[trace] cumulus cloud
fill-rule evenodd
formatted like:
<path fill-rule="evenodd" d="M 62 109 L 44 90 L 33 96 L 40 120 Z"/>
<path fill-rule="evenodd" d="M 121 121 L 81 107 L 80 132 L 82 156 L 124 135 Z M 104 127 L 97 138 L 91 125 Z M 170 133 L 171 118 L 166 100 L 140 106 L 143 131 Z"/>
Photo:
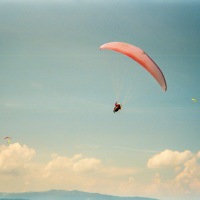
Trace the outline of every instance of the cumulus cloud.
<path fill-rule="evenodd" d="M 169 195 L 189 195 L 193 194 L 200 195 L 200 151 L 195 154 L 187 150 L 182 152 L 169 150 L 165 150 L 153 156 L 149 159 L 147 164 L 148 168 L 135 169 L 134 167 L 121 167 L 114 165 L 107 165 L 101 160 L 97 158 L 85 156 L 82 154 L 76 154 L 72 156 L 62 156 L 54 153 L 49 160 L 37 161 L 36 151 L 28 146 L 17 143 L 8 146 L 0 146 L 0 179 L 7 184 L 1 185 L 0 192 L 17 192 L 35 190 L 42 190 L 57 189 L 72 190 L 74 189 L 87 191 L 120 195 L 156 196 Z M 36 159 L 32 160 L 35 155 Z"/>
<path fill-rule="evenodd" d="M 22 145 L 18 143 L 14 143 L 7 146 L 4 145 L 0 146 L 0 178 L 2 184 L 1 183 L 0 192 L 17 192 L 22 191 L 24 190 L 26 186 L 25 186 L 28 182 L 28 177 L 34 172 L 32 159 L 35 155 L 36 154 L 35 150 L 31 148 L 26 145 Z"/>
<path fill-rule="evenodd" d="M 98 159 L 94 158 L 85 158 L 80 154 L 75 155 L 71 158 L 60 156 L 55 154 L 52 156 L 52 160 L 48 162 L 44 169 L 44 177 L 47 177 L 54 176 L 58 173 L 62 173 L 64 175 L 69 174 L 76 173 L 80 172 L 81 173 L 91 172 L 99 168 L 101 163 L 102 162 Z"/>
<path fill-rule="evenodd" d="M 71 158 L 57 155 L 53 155 L 52 160 L 48 162 L 44 168 L 44 177 L 46 178 L 50 178 L 57 179 L 58 176 L 62 174 L 62 180 L 65 176 L 67 181 L 71 178 L 69 177 L 75 177 L 71 179 L 76 180 L 74 179 L 78 174 L 80 182 L 81 177 L 87 177 L 85 176 L 92 178 L 98 177 L 105 178 L 122 177 L 131 175 L 135 173 L 137 171 L 133 168 L 128 168 L 112 167 L 103 165 L 101 160 L 92 157 L 90 158 L 85 157 L 81 154 L 77 154 L 72 157 Z"/>
<path fill-rule="evenodd" d="M 84 158 L 86 159 L 82 159 L 75 163 L 73 168 L 75 169 L 73 170 L 80 172 L 78 171 L 83 172 L 88 172 L 98 169 L 101 163 L 101 161 L 95 158 Z"/>
<path fill-rule="evenodd" d="M 200 195 L 200 167 L 198 154 L 196 155 L 194 155 L 194 157 L 186 162 L 185 161 L 184 168 L 177 176 L 176 175 L 175 182 L 176 182 L 179 187 L 181 182 L 182 187 L 186 189 L 184 190 L 187 191 L 198 192 Z"/>
<path fill-rule="evenodd" d="M 187 160 L 191 159 L 193 155 L 190 151 L 186 150 L 183 152 L 173 151 L 168 149 L 160 153 L 155 155 L 151 158 L 149 159 L 147 164 L 148 168 L 159 168 L 163 167 L 176 166 L 184 164 Z"/>
<path fill-rule="evenodd" d="M 159 169 L 160 171 L 160 175 L 157 171 L 156 173 L 159 178 L 157 182 L 153 182 L 149 188 L 153 188 L 158 189 L 157 193 L 161 192 L 162 194 L 181 195 L 191 197 L 191 195 L 200 195 L 200 152 L 197 152 L 196 154 L 186 150 L 182 152 L 174 151 L 170 150 L 166 150 L 162 152 L 153 156 L 153 157 L 149 159 L 147 164 L 148 168 L 155 169 Z M 166 178 L 162 173 L 162 169 L 168 170 L 167 173 L 169 173 L 169 169 L 173 169 L 174 171 L 171 175 Z"/>
<path fill-rule="evenodd" d="M 81 154 L 77 154 L 71 157 L 61 156 L 53 153 L 51 160 L 43 166 L 41 173 L 43 172 L 43 176 L 39 179 L 50 187 L 60 189 L 68 189 L 66 190 L 75 189 L 89 191 L 97 191 L 101 193 L 112 193 L 114 190 L 116 195 L 128 195 L 151 196 L 158 195 L 156 196 L 169 195 L 183 195 L 200 194 L 200 154 L 199 152 L 195 154 L 187 150 L 181 152 L 169 150 L 166 150 L 155 155 L 148 160 L 148 168 L 137 170 L 132 167 L 126 167 L 108 166 L 104 164 L 102 160 L 92 157 L 86 157 Z M 144 180 L 140 176 L 144 176 L 145 173 L 149 175 Z M 154 173 L 155 172 L 150 169 L 160 169 Z M 169 174 L 172 170 L 174 172 L 169 175 Z M 166 170 L 162 173 L 163 168 Z M 166 171 L 168 175 L 166 176 Z"/>
<path fill-rule="evenodd" d="M 76 154 L 70 157 L 57 155 L 58 154 L 52 154 L 50 160 L 41 162 L 37 161 L 36 151 L 28 146 L 16 143 L 9 146 L 0 146 L 0 180 L 6 182 L 0 189 L 0 192 L 17 192 L 35 190 L 63 189 L 68 190 L 78 189 L 79 190 L 96 191 L 104 193 L 106 192 L 109 193 L 114 188 L 121 187 L 122 182 L 128 181 L 137 171 L 133 168 L 110 166 L 105 165 L 101 160 L 94 157 L 88 157 L 81 154 Z M 35 155 L 36 159 L 32 160 Z"/>
<path fill-rule="evenodd" d="M 26 146 L 27 145 L 20 145 L 19 143 L 15 143 L 8 146 L 1 146 L 0 151 L 0 173 L 2 173 L 17 174 L 21 172 L 22 170 L 22 169 L 26 168 L 27 165 L 35 154 L 35 150 Z"/>

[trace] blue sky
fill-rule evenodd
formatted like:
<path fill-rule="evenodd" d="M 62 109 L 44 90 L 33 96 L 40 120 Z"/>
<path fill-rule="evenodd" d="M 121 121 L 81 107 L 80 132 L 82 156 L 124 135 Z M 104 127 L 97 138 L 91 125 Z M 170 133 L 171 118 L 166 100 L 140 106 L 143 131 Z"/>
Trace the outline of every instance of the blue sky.
<path fill-rule="evenodd" d="M 199 89 L 200 25 L 199 1 L 140 1 L 81 1 L 77 4 L 73 1 L 0 1 L 0 70 L 0 121 L 1 149 L 0 179 L 7 181 L 1 192 L 59 189 L 69 190 L 74 189 L 118 195 L 133 196 L 137 195 L 155 197 L 162 199 L 184 199 L 199 198 L 200 194 L 199 163 L 200 156 L 199 133 L 200 102 L 195 103 L 190 100 L 193 98 L 200 99 Z M 113 41 L 121 41 L 136 45 L 146 51 L 162 69 L 169 88 L 165 94 L 152 77 L 136 63 L 128 58 L 115 52 L 99 50 L 100 45 Z M 123 86 L 118 100 L 122 102 L 128 92 L 127 102 L 119 113 L 113 114 L 112 110 L 115 102 L 118 83 Z M 12 139 L 12 143 L 8 148 L 3 138 L 9 135 Z M 42 172 L 43 176 L 37 176 L 38 171 Z M 20 181 L 19 187 L 15 184 Z M 13 160 L 17 161 L 14 165 Z"/>

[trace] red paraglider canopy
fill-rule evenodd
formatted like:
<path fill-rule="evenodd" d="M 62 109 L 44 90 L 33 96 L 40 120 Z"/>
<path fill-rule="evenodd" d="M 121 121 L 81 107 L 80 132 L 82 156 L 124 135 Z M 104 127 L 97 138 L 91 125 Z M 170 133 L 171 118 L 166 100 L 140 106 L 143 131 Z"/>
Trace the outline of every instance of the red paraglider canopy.
<path fill-rule="evenodd" d="M 101 46 L 100 45 L 100 50 L 104 49 L 113 50 L 117 52 L 121 53 L 131 58 L 137 62 L 147 70 L 156 80 L 160 85 L 163 90 L 165 91 L 167 90 L 167 86 L 165 78 L 162 72 L 155 62 L 141 49 L 137 47 L 126 43 L 120 42 L 109 42 L 111 43 L 107 43 Z"/>

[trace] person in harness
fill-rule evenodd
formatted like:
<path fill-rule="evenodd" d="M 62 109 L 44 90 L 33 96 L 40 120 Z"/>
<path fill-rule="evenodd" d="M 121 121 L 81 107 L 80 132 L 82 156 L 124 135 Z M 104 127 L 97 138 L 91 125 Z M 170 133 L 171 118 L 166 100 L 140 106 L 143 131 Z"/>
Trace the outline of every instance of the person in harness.
<path fill-rule="evenodd" d="M 114 109 L 113 110 L 114 113 L 117 112 L 122 109 L 122 105 L 121 104 L 116 102 L 115 105 Z"/>

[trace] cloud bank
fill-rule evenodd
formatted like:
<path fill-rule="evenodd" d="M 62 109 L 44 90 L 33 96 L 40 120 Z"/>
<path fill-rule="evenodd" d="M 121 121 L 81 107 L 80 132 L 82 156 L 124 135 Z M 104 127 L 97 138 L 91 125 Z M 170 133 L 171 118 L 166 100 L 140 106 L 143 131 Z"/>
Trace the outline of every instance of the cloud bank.
<path fill-rule="evenodd" d="M 160 153 L 155 155 L 151 158 L 149 159 L 148 164 L 147 164 L 149 168 L 156 168 L 167 167 L 172 166 L 170 167 L 181 165 L 185 163 L 185 162 L 193 157 L 193 154 L 191 152 L 187 150 L 183 152 L 173 151 L 168 149 Z"/>
<path fill-rule="evenodd" d="M 35 150 L 28 147 L 29 146 L 23 145 L 18 144 L 20 143 L 16 143 L 9 146 L 10 147 L 5 146 L 1 146 L 0 149 L 0 173 L 2 174 L 6 173 L 7 174 L 14 175 L 19 174 L 25 169 L 26 169 L 34 155 L 35 155 Z"/>
<path fill-rule="evenodd" d="M 148 160 L 147 165 L 148 168 L 153 170 L 157 170 L 157 171 L 154 178 L 154 183 L 156 187 L 154 187 L 155 191 L 159 192 L 162 191 L 161 193 L 171 193 L 171 195 L 188 196 L 192 195 L 196 195 L 200 196 L 200 151 L 196 153 L 192 153 L 191 151 L 187 150 L 181 152 L 169 150 L 168 149 L 155 155 Z M 172 170 L 173 172 L 170 178 L 166 179 L 163 174 L 168 172 Z"/>
<path fill-rule="evenodd" d="M 42 163 L 37 160 L 37 154 L 35 149 L 16 143 L 9 146 L 0 146 L 0 180 L 5 183 L 0 189 L 0 192 L 12 192 L 37 191 L 53 189 L 74 190 L 73 189 L 91 192 L 97 192 L 107 194 L 134 196 L 138 195 L 141 196 L 157 197 L 168 196 L 183 196 L 200 195 L 200 152 L 194 153 L 188 150 L 181 152 L 169 150 L 165 150 L 150 157 L 147 163 L 147 167 L 143 166 L 140 170 L 133 167 L 124 167 L 106 165 L 103 160 L 93 157 L 88 157 L 81 154 L 76 154 L 70 157 L 60 155 L 53 153 L 48 161 Z M 151 174 L 151 176 L 145 177 L 145 174 Z M 172 173 L 166 177 L 166 173 Z"/>

